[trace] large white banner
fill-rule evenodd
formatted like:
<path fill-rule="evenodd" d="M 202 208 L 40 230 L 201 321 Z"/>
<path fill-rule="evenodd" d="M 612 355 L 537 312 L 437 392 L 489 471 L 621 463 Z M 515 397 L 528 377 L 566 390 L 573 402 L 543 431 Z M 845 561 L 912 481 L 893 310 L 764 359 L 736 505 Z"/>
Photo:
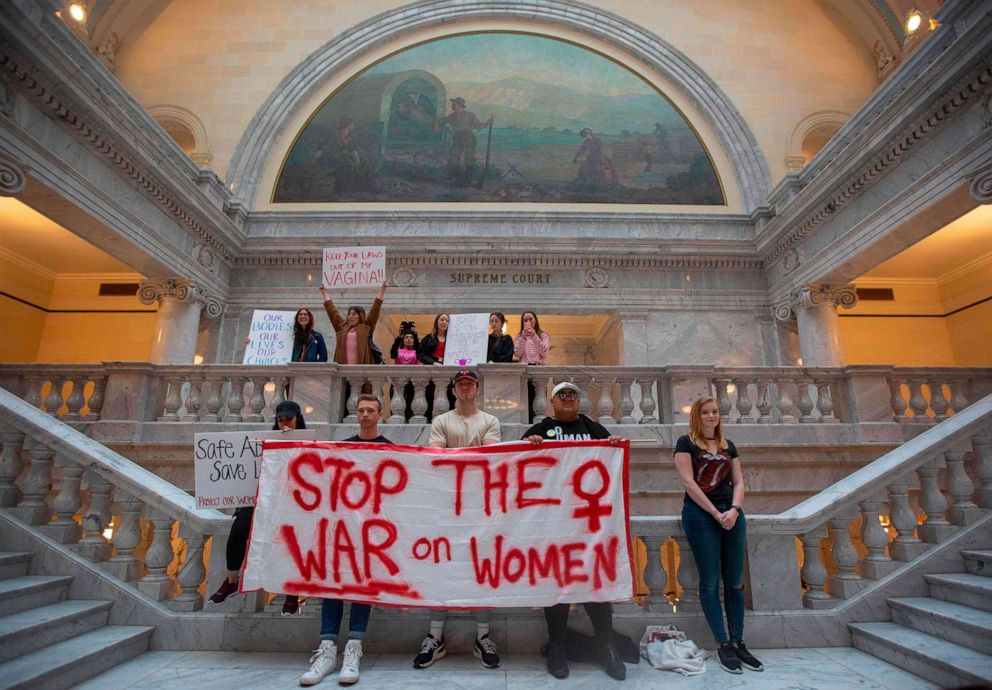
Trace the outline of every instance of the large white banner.
<path fill-rule="evenodd" d="M 254 506 L 262 456 L 262 439 L 315 440 L 315 430 L 303 429 L 285 432 L 274 430 L 199 433 L 194 435 L 194 479 L 196 508 L 222 508 Z"/>
<path fill-rule="evenodd" d="M 385 280 L 386 255 L 384 246 L 368 247 L 333 247 L 323 249 L 322 274 L 322 284 L 327 288 L 380 287 Z"/>
<path fill-rule="evenodd" d="M 265 441 L 258 497 L 241 589 L 341 598 L 402 607 L 456 608 L 546 606 L 561 602 L 618 601 L 632 598 L 634 591 L 628 525 L 628 442 L 614 446 L 605 441 L 517 443 L 466 449 L 437 449 L 398 445 Z"/>
<path fill-rule="evenodd" d="M 292 357 L 294 319 L 297 312 L 255 309 L 249 331 L 249 340 L 244 353 L 243 364 L 256 365 L 280 365 L 288 363 Z"/>
<path fill-rule="evenodd" d="M 466 366 L 473 366 L 486 362 L 488 342 L 489 313 L 476 313 L 474 314 L 454 314 L 450 315 L 449 327 L 447 332 L 443 365 Z"/>

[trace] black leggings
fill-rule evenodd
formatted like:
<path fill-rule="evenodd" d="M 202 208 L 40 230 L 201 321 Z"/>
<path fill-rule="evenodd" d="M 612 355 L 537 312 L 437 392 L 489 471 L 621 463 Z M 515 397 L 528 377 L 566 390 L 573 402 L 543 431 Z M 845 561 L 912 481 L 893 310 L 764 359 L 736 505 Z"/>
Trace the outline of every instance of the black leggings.
<path fill-rule="evenodd" d="M 600 641 L 609 641 L 613 640 L 612 619 L 612 605 L 608 602 L 587 602 L 583 605 L 592 623 L 596 639 Z M 564 643 L 569 613 L 569 604 L 561 603 L 544 609 L 550 641 Z"/>
<path fill-rule="evenodd" d="M 231 527 L 226 548 L 226 554 L 227 570 L 232 571 L 239 571 L 244 561 L 250 533 L 250 529 L 254 508 L 250 506 L 236 509 L 234 516 L 234 520 Z"/>

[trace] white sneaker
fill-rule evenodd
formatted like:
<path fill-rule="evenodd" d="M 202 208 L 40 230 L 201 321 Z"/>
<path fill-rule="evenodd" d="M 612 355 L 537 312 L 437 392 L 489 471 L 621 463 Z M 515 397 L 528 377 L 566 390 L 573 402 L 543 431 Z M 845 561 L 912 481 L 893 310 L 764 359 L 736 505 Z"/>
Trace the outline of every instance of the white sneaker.
<path fill-rule="evenodd" d="M 338 680 L 339 684 L 344 685 L 348 685 L 356 683 L 359 679 L 359 670 L 360 660 L 363 655 L 362 643 L 361 640 L 349 640 L 344 650 L 344 654 L 342 666 Z"/>
<path fill-rule="evenodd" d="M 310 659 L 311 665 L 310 669 L 299 678 L 300 685 L 309 686 L 317 684 L 329 673 L 336 667 L 337 661 L 337 649 L 336 642 L 331 640 L 322 640 L 318 649 L 314 650 L 314 654 Z"/>

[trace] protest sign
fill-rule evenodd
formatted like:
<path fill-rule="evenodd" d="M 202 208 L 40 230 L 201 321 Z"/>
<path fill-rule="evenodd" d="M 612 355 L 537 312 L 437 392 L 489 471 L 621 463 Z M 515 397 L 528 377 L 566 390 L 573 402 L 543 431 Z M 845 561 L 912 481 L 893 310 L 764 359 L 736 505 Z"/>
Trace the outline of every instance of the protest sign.
<path fill-rule="evenodd" d="M 485 363 L 488 345 L 489 313 L 480 313 L 476 314 L 451 314 L 445 345 L 444 365 L 467 366 L 474 366 L 481 363 Z"/>
<path fill-rule="evenodd" d="M 341 288 L 380 287 L 385 280 L 385 267 L 386 261 L 385 246 L 376 247 L 337 247 L 323 249 L 322 274 L 322 284 L 328 289 Z"/>
<path fill-rule="evenodd" d="M 612 445 L 605 441 L 518 443 L 463 449 L 445 449 L 364 443 L 296 443 L 279 440 L 264 442 L 262 470 L 242 589 L 348 599 L 394 606 L 448 608 L 546 606 L 566 602 L 617 601 L 632 598 L 634 590 L 628 526 L 628 442 Z"/>
<path fill-rule="evenodd" d="M 262 452 L 262 439 L 315 440 L 315 430 L 305 429 L 285 432 L 272 430 L 202 433 L 194 434 L 194 483 L 197 508 L 223 508 L 253 506 L 255 502 Z"/>
<path fill-rule="evenodd" d="M 255 309 L 253 313 L 249 334 L 249 341 L 244 353 L 243 364 L 264 365 L 278 365 L 285 364 L 291 360 L 293 345 L 293 330 L 296 311 L 280 311 Z"/>

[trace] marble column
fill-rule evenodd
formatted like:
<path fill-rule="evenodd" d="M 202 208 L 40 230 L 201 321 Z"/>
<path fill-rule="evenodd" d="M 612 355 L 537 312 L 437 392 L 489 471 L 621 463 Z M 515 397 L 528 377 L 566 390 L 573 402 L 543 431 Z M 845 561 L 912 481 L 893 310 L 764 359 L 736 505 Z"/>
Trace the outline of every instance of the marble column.
<path fill-rule="evenodd" d="M 201 313 L 205 310 L 208 317 L 217 318 L 223 311 L 220 301 L 189 281 L 181 278 L 165 278 L 167 279 L 143 281 L 138 293 L 139 300 L 145 304 L 158 303 L 158 311 L 149 359 L 153 363 L 168 364 L 193 363 L 196 352 Z"/>
<path fill-rule="evenodd" d="M 795 318 L 798 332 L 800 353 L 804 367 L 835 367 L 844 365 L 843 351 L 839 339 L 837 307 L 852 308 L 857 302 L 857 294 L 852 286 L 815 285 L 801 288 L 773 307 L 773 312 L 778 319 L 784 321 Z"/>
<path fill-rule="evenodd" d="M 647 312 L 626 312 L 618 314 L 622 335 L 621 351 L 622 355 L 622 365 L 630 367 L 637 366 L 649 366 L 653 364 L 649 361 Z"/>

